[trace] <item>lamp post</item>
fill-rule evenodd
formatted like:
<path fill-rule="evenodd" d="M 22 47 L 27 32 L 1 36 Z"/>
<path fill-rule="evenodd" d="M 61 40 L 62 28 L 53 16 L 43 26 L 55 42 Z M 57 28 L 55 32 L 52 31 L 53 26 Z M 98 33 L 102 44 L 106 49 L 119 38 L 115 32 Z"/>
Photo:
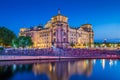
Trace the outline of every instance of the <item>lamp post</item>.
<path fill-rule="evenodd" d="M 106 40 L 105 38 L 103 43 L 105 44 L 104 48 L 106 48 L 107 38 Z"/>
<path fill-rule="evenodd" d="M 75 27 L 76 31 L 76 44 L 75 47 L 77 44 L 77 27 Z"/>

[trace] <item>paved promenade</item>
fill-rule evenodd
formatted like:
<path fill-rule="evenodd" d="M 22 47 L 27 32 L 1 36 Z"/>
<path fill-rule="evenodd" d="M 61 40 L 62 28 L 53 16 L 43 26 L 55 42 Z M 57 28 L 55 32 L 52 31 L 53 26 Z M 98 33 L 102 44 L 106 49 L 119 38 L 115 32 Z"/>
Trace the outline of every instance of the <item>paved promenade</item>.
<path fill-rule="evenodd" d="M 59 59 L 120 59 L 120 57 L 116 56 L 108 56 L 110 55 L 106 56 L 93 56 L 89 57 L 85 56 L 87 57 L 83 56 L 85 57 L 79 57 L 81 56 L 77 57 L 68 57 L 60 56 L 62 57 L 56 56 L 7 56 L 3 55 L 1 56 L 0 57 L 1 62 L 2 61 L 15 60 L 46 60 Z"/>
<path fill-rule="evenodd" d="M 106 50 L 90 49 L 28 49 L 30 50 L 26 49 L 21 49 L 23 50 L 17 49 L 13 49 L 15 50 L 5 50 L 1 52 L 0 53 L 0 59 L 1 61 L 6 60 L 40 60 L 47 59 L 45 60 L 56 59 L 120 59 L 120 51 L 118 50 L 119 51 L 115 50 Z"/>

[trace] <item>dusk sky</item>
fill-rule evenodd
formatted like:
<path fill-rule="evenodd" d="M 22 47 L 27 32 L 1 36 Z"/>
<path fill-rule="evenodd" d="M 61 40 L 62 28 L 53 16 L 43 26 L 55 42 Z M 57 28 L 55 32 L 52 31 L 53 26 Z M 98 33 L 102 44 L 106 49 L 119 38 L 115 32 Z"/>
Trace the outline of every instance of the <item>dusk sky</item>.
<path fill-rule="evenodd" d="M 53 16 L 57 15 L 57 11 L 59 7 L 61 11 L 61 13 L 63 15 L 68 17 L 69 21 L 69 25 L 75 27 L 80 27 L 80 25 L 87 23 L 88 23 L 92 24 L 95 35 L 95 40 L 103 40 L 104 38 L 111 39 L 120 39 L 120 0 L 0 0 L 0 26 L 5 26 L 10 29 L 13 30 L 17 36 L 20 29 L 20 28 L 25 27 L 36 26 L 40 24 L 45 25 L 49 19 L 50 20 Z"/>

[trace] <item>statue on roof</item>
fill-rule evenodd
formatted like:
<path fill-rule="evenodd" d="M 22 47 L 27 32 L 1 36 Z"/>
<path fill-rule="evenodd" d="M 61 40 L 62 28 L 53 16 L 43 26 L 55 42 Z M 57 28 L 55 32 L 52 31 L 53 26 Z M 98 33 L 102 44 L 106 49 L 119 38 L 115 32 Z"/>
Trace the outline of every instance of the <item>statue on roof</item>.
<path fill-rule="evenodd" d="M 58 9 L 58 16 L 60 13 L 60 9 Z"/>

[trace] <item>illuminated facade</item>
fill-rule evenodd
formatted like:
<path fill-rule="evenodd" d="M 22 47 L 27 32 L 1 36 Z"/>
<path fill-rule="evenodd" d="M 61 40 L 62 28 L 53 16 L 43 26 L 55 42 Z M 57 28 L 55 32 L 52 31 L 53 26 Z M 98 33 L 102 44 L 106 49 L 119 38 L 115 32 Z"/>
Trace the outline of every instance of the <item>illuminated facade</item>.
<path fill-rule="evenodd" d="M 93 44 L 94 38 L 93 40 L 94 34 L 94 33 L 92 29 L 92 25 L 90 24 L 85 24 L 81 26 L 79 27 L 81 28 L 71 28 L 68 23 L 68 19 L 67 17 L 60 14 L 60 10 L 58 10 L 58 15 L 52 17 L 50 21 L 48 21 L 46 25 L 45 24 L 44 29 L 41 25 L 31 28 L 21 28 L 20 31 L 19 36 L 31 36 L 32 40 L 34 44 L 33 47 L 36 48 L 48 48 L 52 47 L 53 44 L 56 48 L 57 47 L 61 48 L 70 47 L 71 44 L 73 44 L 77 47 L 78 46 L 91 46 L 92 42 Z"/>

